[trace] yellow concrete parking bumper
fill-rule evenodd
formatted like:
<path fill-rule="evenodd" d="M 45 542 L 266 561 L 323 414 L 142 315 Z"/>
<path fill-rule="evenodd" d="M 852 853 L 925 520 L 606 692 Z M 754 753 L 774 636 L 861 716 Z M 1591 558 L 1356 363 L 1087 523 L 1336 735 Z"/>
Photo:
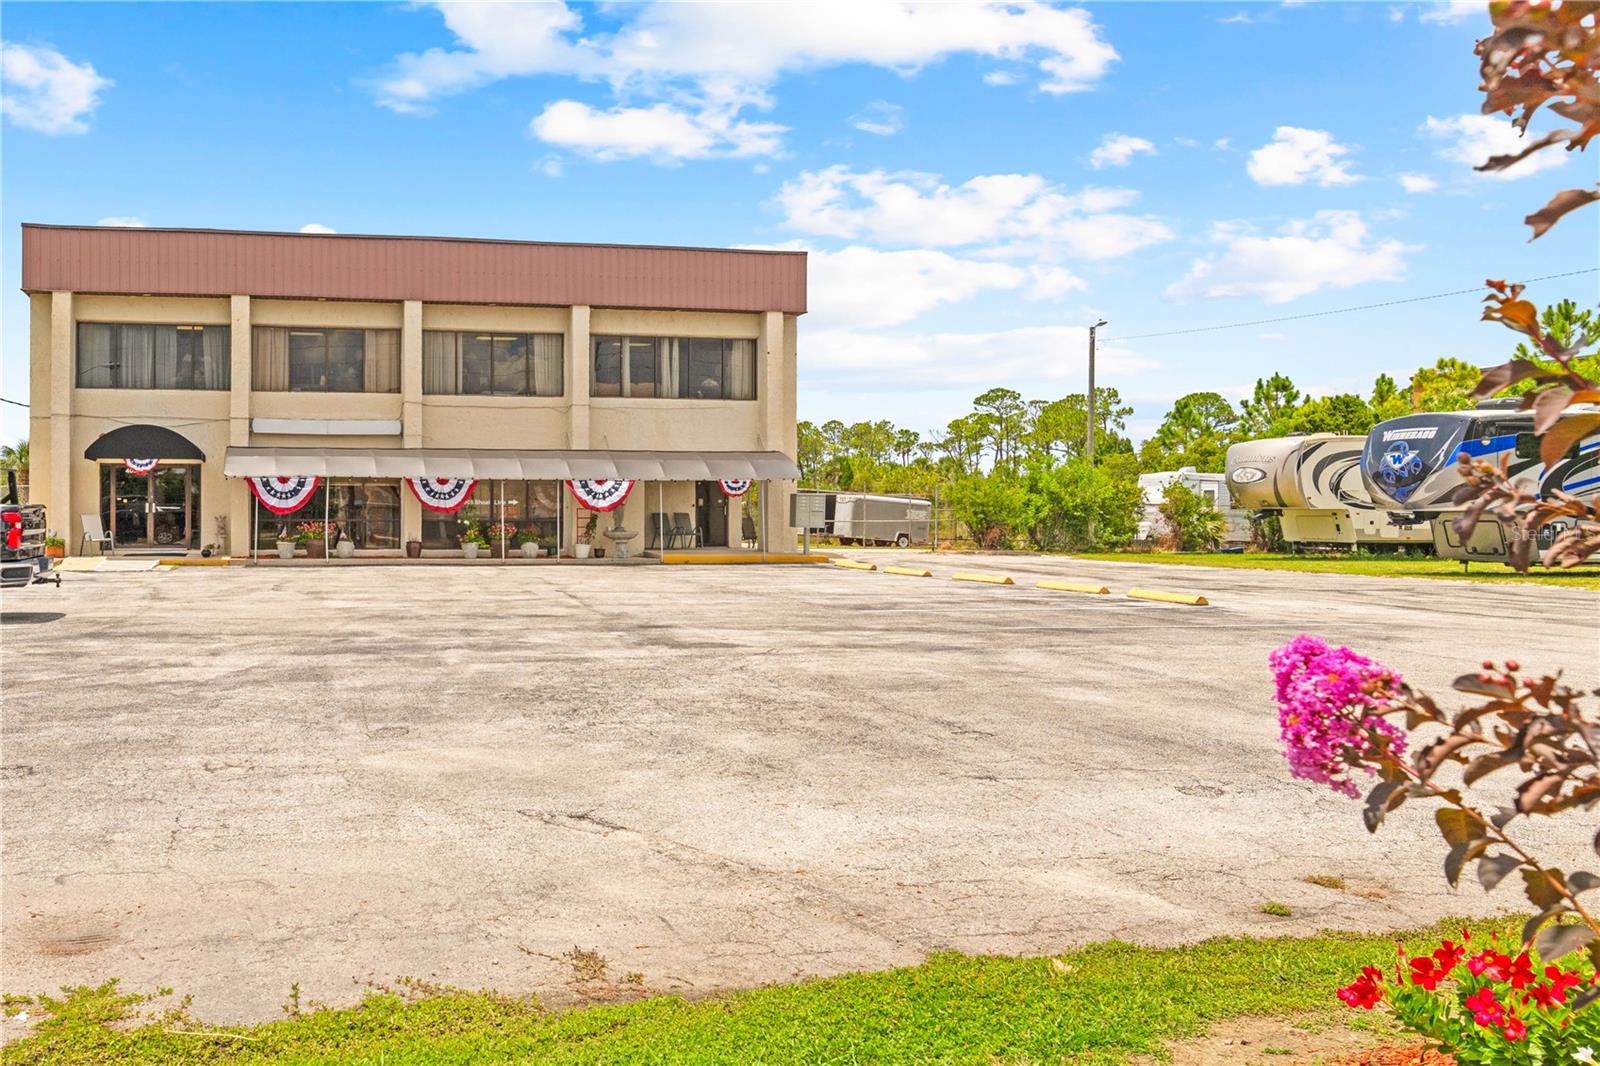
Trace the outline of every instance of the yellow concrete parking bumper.
<path fill-rule="evenodd" d="M 1036 583 L 1037 588 L 1046 590 L 1101 595 L 1109 594 L 1109 588 L 1105 586 L 1091 583 L 1081 583 L 1061 581 L 1047 580 Z"/>
<path fill-rule="evenodd" d="M 924 577 L 925 578 L 933 576 L 930 570 L 910 567 L 896 566 L 887 566 L 882 569 L 882 573 L 904 576 Z"/>
<path fill-rule="evenodd" d="M 846 559 L 834 559 L 832 561 L 835 566 L 849 569 L 867 571 L 876 571 L 876 564 Z"/>
<path fill-rule="evenodd" d="M 1196 606 L 1205 606 L 1210 604 L 1204 596 L 1191 594 L 1184 594 L 1133 588 L 1126 593 L 1129 598 L 1168 603 Z"/>
<path fill-rule="evenodd" d="M 952 579 L 958 581 L 975 582 L 1002 585 L 1015 585 L 1014 579 L 1007 575 L 958 572 L 952 575 Z"/>

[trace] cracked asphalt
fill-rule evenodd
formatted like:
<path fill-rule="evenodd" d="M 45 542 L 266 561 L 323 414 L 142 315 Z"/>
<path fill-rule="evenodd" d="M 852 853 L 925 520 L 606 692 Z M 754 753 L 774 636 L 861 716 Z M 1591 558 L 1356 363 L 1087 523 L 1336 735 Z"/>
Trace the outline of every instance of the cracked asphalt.
<path fill-rule="evenodd" d="M 1266 652 L 1304 630 L 1377 656 L 1436 693 L 1486 655 L 1566 671 L 1586 688 L 1600 683 L 1600 595 L 1585 590 L 1015 558 L 872 552 L 859 557 L 927 562 L 940 576 L 925 580 L 823 567 L 371 567 L 69 574 L 61 587 L 7 591 L 3 601 L 0 942 L 5 992 L 32 992 L 117 976 L 132 990 L 170 984 L 208 1021 L 273 1018 L 296 981 L 306 1001 L 353 1002 L 365 981 L 408 977 L 571 1000 L 579 991 L 561 954 L 578 945 L 604 954 L 613 976 L 638 971 L 646 989 L 689 994 L 918 961 L 931 950 L 1043 954 L 1106 936 L 1161 944 L 1219 935 L 1401 927 L 1443 915 L 1516 908 L 1515 894 L 1446 890 L 1430 812 L 1413 804 L 1369 837 L 1354 803 L 1288 778 L 1278 751 Z M 1210 609 L 1135 602 L 1120 595 L 1130 585 L 1205 592 Z M 1593 866 L 1586 828 L 1533 838 L 1558 859 Z M 1039 577 L 1105 581 L 1119 595 L 1095 597 L 1032 589 Z M 955 569 L 1014 573 L 1016 588 L 947 580 Z M 1311 873 L 1346 877 L 1343 893 L 1304 883 Z M 1293 907 L 1291 919 L 1260 914 L 1268 899 Z"/>

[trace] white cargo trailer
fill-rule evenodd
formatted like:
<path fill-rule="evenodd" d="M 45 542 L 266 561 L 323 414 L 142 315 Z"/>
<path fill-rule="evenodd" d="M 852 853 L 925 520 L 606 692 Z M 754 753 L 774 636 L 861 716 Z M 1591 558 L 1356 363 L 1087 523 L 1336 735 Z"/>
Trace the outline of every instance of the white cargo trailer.
<path fill-rule="evenodd" d="M 818 493 L 828 498 L 825 511 L 826 519 L 822 528 L 812 528 L 813 533 L 837 537 L 844 544 L 908 546 L 913 543 L 926 543 L 930 540 L 932 505 L 930 500 L 911 496 L 839 492 Z"/>

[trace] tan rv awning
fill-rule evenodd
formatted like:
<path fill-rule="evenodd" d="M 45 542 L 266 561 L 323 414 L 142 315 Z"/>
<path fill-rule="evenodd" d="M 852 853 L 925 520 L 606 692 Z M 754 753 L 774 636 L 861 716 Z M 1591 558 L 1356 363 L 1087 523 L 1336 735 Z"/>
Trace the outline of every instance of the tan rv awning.
<path fill-rule="evenodd" d="M 732 452 L 326 448 L 304 447 L 228 447 L 223 472 L 230 477 L 313 476 L 399 478 L 404 477 L 464 477 L 513 480 L 620 479 L 679 481 L 736 479 L 791 480 L 800 477 L 796 463 L 780 452 Z"/>

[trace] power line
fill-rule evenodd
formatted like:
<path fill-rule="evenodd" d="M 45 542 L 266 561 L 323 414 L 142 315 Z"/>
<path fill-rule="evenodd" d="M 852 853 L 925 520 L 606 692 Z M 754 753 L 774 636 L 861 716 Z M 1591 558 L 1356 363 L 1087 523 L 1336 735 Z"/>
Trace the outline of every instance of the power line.
<path fill-rule="evenodd" d="M 6 403 L 25 408 L 29 408 L 29 404 L 13 400 L 6 398 L 0 397 L 0 402 Z"/>
<path fill-rule="evenodd" d="M 1190 328 L 1124 336 L 1112 336 L 1101 340 L 1125 341 L 1191 334 L 1287 322 L 1375 309 L 1484 292 L 1482 285 L 1471 288 L 1441 293 L 1309 313 L 1210 326 Z M 1526 279 L 1522 284 L 1568 277 L 1597 272 L 1600 266 Z"/>

